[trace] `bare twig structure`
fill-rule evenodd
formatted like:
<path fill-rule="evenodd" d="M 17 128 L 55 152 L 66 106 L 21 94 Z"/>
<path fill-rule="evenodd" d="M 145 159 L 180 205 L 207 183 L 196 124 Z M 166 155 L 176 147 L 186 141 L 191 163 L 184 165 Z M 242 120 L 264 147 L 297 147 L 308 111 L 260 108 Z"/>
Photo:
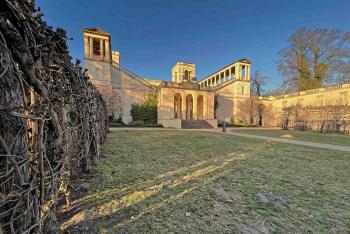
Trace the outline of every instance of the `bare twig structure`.
<path fill-rule="evenodd" d="M 69 177 L 79 167 L 85 172 L 91 171 L 91 166 L 100 155 L 100 146 L 104 141 L 107 130 L 107 115 L 106 106 L 100 94 L 90 82 L 88 77 L 78 64 L 73 64 L 68 53 L 66 32 L 60 28 L 55 31 L 42 20 L 42 13 L 35 8 L 34 0 L 1 0 L 0 5 L 0 233 L 38 233 L 54 231 L 54 211 L 60 194 L 65 194 L 69 206 Z"/>

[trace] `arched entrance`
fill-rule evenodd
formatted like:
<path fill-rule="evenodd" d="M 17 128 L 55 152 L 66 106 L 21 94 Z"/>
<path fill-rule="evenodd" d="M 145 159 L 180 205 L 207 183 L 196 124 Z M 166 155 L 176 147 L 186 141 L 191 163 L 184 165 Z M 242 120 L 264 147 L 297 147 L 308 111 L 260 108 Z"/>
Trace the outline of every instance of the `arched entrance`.
<path fill-rule="evenodd" d="M 179 119 L 180 118 L 181 120 L 182 113 L 181 115 L 182 111 L 182 99 L 181 94 L 177 93 L 174 97 L 174 117 L 175 119 Z"/>
<path fill-rule="evenodd" d="M 186 119 L 188 120 L 193 119 L 193 98 L 191 94 L 188 94 L 186 97 Z"/>
<path fill-rule="evenodd" d="M 204 107 L 203 102 L 204 102 L 202 94 L 201 96 L 200 94 L 197 98 L 197 119 L 200 119 L 198 120 L 204 119 L 203 110 L 203 105 Z"/>

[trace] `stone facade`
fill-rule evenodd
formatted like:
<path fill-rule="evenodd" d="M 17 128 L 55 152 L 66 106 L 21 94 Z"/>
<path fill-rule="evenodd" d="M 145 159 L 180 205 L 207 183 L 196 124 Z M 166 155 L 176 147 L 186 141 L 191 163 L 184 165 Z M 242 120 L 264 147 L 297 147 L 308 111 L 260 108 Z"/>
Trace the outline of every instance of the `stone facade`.
<path fill-rule="evenodd" d="M 100 89 L 102 93 L 106 90 L 112 90 L 120 96 L 122 103 L 122 118 L 125 123 L 130 123 L 132 119 L 130 112 L 132 103 L 143 103 L 150 91 L 158 91 L 158 122 L 165 127 L 180 128 L 182 120 L 204 120 L 213 126 L 217 127 L 217 121 L 225 121 L 230 122 L 231 120 L 249 122 L 252 117 L 249 107 L 251 101 L 250 84 L 250 74 L 251 62 L 246 59 L 240 59 L 220 69 L 199 81 L 196 81 L 196 68 L 195 64 L 184 62 L 177 62 L 171 71 L 171 82 L 156 80 L 145 79 L 131 72 L 120 65 L 120 54 L 116 51 L 111 51 L 110 34 L 97 28 L 88 28 L 83 30 L 84 34 L 84 65 L 87 69 L 92 82 Z M 263 119 L 262 124 L 266 126 L 281 126 L 284 108 L 300 103 L 306 106 L 312 106 L 316 107 L 324 103 L 333 104 L 341 99 L 345 102 L 350 104 L 350 83 L 339 86 L 319 89 L 273 97 L 259 97 L 258 100 L 264 107 Z"/>
<path fill-rule="evenodd" d="M 310 119 L 316 119 L 318 114 L 318 109 L 327 106 L 344 106 L 344 108 L 350 109 L 350 84 L 343 84 L 341 85 L 333 86 L 329 87 L 316 89 L 300 92 L 293 93 L 277 96 L 263 97 L 261 99 L 265 106 L 267 107 L 265 112 L 264 123 L 263 121 L 264 126 L 281 126 L 283 121 L 284 109 L 295 106 L 305 107 L 307 108 L 314 109 L 315 116 L 310 116 Z M 350 118 L 349 113 L 344 116 L 348 121 L 350 125 Z"/>
<path fill-rule="evenodd" d="M 195 82 L 196 72 L 195 64 L 184 62 L 177 62 L 171 71 L 172 73 L 172 80 L 170 80 L 174 83 L 189 82 Z"/>
<path fill-rule="evenodd" d="M 205 89 L 191 89 L 187 87 L 185 88 L 180 85 L 175 85 L 171 83 L 163 83 L 159 91 L 158 118 L 158 123 L 165 125 L 164 122 L 168 123 L 172 120 L 176 120 L 174 122 L 179 119 L 188 120 L 214 120 L 214 94 L 211 90 Z"/>

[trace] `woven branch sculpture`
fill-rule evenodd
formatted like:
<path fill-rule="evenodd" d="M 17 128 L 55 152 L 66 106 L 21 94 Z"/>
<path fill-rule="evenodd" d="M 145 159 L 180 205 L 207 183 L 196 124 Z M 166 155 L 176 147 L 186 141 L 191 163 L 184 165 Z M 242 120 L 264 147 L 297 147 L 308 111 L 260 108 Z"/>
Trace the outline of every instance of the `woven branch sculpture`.
<path fill-rule="evenodd" d="M 99 92 L 89 81 L 88 77 L 78 64 L 73 64 L 68 52 L 66 32 L 61 28 L 55 31 L 42 20 L 42 13 L 36 9 L 34 0 L 1 0 L 0 5 L 0 233 L 31 233 L 54 232 L 55 207 L 61 194 L 65 194 L 69 204 L 69 180 L 72 174 L 77 172 L 79 167 L 85 172 L 89 172 L 93 163 L 100 154 L 100 146 L 104 141 L 107 130 L 107 115 L 106 106 Z"/>

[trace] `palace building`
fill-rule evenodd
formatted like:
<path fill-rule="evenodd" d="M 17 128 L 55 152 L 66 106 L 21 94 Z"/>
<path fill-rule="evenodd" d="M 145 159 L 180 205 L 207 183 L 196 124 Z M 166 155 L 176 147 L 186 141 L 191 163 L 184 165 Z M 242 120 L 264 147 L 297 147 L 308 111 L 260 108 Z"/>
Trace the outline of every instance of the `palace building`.
<path fill-rule="evenodd" d="M 250 86 L 251 61 L 245 58 L 237 60 L 219 69 L 206 77 L 197 81 L 195 64 L 182 61 L 177 62 L 171 70 L 171 81 L 146 79 L 133 73 L 121 65 L 121 57 L 119 52 L 111 50 L 111 41 L 110 34 L 98 28 L 87 28 L 83 30 L 84 36 L 84 66 L 87 70 L 93 84 L 103 92 L 107 90 L 112 90 L 120 96 L 122 105 L 122 117 L 124 124 L 133 121 L 130 112 L 132 104 L 144 102 L 149 92 L 156 91 L 158 95 L 158 123 L 165 127 L 182 128 L 187 126 L 202 127 L 217 127 L 218 121 L 229 121 L 234 120 L 248 123 L 252 117 L 251 111 L 247 110 L 247 106 L 251 99 Z M 274 97 L 259 97 L 260 102 L 265 106 L 265 115 L 262 121 L 263 126 L 278 126 L 282 123 L 281 117 L 284 108 L 295 104 L 301 101 L 308 105 L 319 105 L 322 99 L 332 97 L 341 97 L 350 104 L 350 84 L 345 84 L 340 86 L 297 93 Z"/>

